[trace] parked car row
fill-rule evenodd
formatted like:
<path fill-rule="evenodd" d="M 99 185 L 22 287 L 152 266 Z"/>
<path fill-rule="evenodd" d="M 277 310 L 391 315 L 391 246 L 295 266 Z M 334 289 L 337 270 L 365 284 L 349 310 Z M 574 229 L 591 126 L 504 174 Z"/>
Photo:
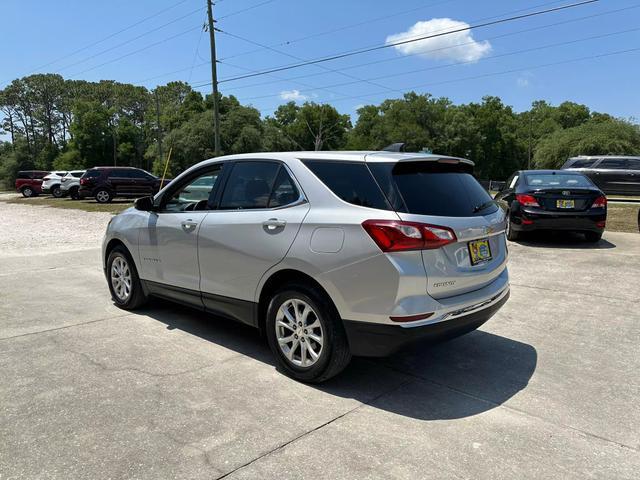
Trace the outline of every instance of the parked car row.
<path fill-rule="evenodd" d="M 580 172 L 588 177 L 605 193 L 609 195 L 640 195 L 640 157 L 630 156 L 579 156 L 569 158 L 561 168 L 564 170 L 570 170 Z"/>
<path fill-rule="evenodd" d="M 19 171 L 15 184 L 15 189 L 26 197 L 30 197 L 42 194 L 50 194 L 57 198 L 68 196 L 74 199 L 95 198 L 98 203 L 109 203 L 115 198 L 135 198 L 155 194 L 161 189 L 161 179 L 141 169 L 133 167 L 96 167 L 86 170 L 58 171 Z M 165 180 L 165 184 L 170 181 Z"/>

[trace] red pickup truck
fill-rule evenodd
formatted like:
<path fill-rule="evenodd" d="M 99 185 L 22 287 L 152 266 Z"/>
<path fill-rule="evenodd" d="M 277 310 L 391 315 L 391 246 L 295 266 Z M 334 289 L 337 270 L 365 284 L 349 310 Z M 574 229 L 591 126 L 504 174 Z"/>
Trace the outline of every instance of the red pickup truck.
<path fill-rule="evenodd" d="M 35 196 L 41 193 L 41 187 L 44 177 L 51 172 L 43 171 L 31 170 L 33 171 L 19 171 L 15 183 L 15 187 L 18 192 L 22 193 L 24 197 L 30 197 Z"/>

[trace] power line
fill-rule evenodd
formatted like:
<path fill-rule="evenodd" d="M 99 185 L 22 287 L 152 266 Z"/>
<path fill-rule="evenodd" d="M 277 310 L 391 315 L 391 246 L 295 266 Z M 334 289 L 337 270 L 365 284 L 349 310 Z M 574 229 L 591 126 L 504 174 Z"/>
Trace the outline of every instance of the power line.
<path fill-rule="evenodd" d="M 484 41 L 495 40 L 525 33 L 577 22 L 633 9 L 640 8 L 640 4 L 627 7 L 601 12 L 594 14 L 570 19 L 515 31 L 482 39 L 479 41 Z M 403 60 L 410 57 L 422 55 L 428 53 L 438 52 L 469 45 L 477 42 L 473 40 L 468 42 L 436 48 L 389 58 L 381 59 L 343 67 L 339 70 L 350 70 L 372 65 Z M 238 90 L 277 83 L 277 81 L 271 80 L 270 81 L 258 82 L 235 87 L 234 90 Z M 292 81 L 318 75 L 315 73 L 311 73 L 293 77 L 289 77 L 287 81 Z M 195 83 L 198 84 L 204 82 L 204 80 Z"/>
<path fill-rule="evenodd" d="M 596 55 L 579 57 L 556 62 L 535 65 L 514 69 L 506 70 L 473 76 L 465 77 L 437 82 L 426 83 L 407 87 L 403 91 L 410 91 L 415 89 L 443 85 L 461 82 L 469 80 L 474 80 L 515 73 L 562 65 L 572 63 L 630 53 L 640 52 L 640 47 L 636 48 L 614 51 Z M 382 95 L 388 93 L 383 91 L 360 95 L 347 96 L 335 99 L 332 99 L 332 103 L 346 100 L 350 100 L 366 98 Z M 260 110 L 261 113 L 275 111 L 280 105 L 272 108 Z"/>
<path fill-rule="evenodd" d="M 143 18 L 140 20 L 126 27 L 96 41 L 82 47 L 70 53 L 49 62 L 33 69 L 29 74 L 68 58 L 101 43 L 135 27 L 149 20 L 158 16 L 167 11 L 187 2 L 189 0 L 182 0 L 151 15 Z"/>
<path fill-rule="evenodd" d="M 331 29 L 301 37 L 271 45 L 269 47 L 275 47 L 288 46 L 292 44 L 301 42 L 309 39 L 327 35 L 352 28 L 396 17 L 417 11 L 425 8 L 429 8 L 453 2 L 459 0 L 445 0 L 438 2 L 429 4 L 395 13 L 348 25 Z M 223 61 L 261 51 L 266 47 L 250 50 L 219 59 Z M 557 0 L 552 3 L 559 3 Z"/>
<path fill-rule="evenodd" d="M 337 54 L 308 61 L 295 64 L 286 65 L 250 74 L 220 80 L 219 83 L 223 83 L 278 72 L 339 59 L 370 52 L 390 48 L 396 46 L 448 35 L 508 22 L 541 15 L 577 7 L 598 2 L 600 0 L 585 0 L 580 2 L 561 6 L 506 18 L 483 23 L 448 31 L 390 43 L 362 49 Z"/>
<path fill-rule="evenodd" d="M 88 57 L 65 66 L 57 70 L 58 72 L 83 63 L 109 52 L 131 43 L 139 39 L 166 27 L 202 11 L 202 8 L 198 8 L 187 13 L 164 24 L 142 33 L 137 36 L 101 51 Z"/>
<path fill-rule="evenodd" d="M 201 26 L 197 26 L 186 30 L 179 33 L 163 39 L 136 50 L 120 56 L 115 58 L 111 60 L 95 66 L 89 68 L 70 76 L 71 78 L 76 77 L 85 73 L 96 69 L 115 62 L 141 52 L 158 45 L 163 43 L 201 28 Z"/>
<path fill-rule="evenodd" d="M 245 12 L 262 6 L 268 4 L 269 4 L 274 2 L 278 0 L 267 0 L 262 2 L 237 11 L 235 11 L 217 18 L 217 21 L 237 15 Z"/>
<path fill-rule="evenodd" d="M 636 28 L 623 30 L 566 41 L 560 42 L 509 52 L 501 54 L 484 57 L 483 60 L 501 58 L 520 54 L 579 43 L 592 40 L 600 39 L 622 34 L 640 31 L 640 27 Z M 378 80 L 397 77 L 407 75 L 468 64 L 476 63 L 475 60 L 464 61 L 451 63 L 390 74 L 370 78 L 367 80 Z M 268 94 L 259 96 L 241 98 L 240 100 L 244 102 L 253 100 L 276 97 L 280 94 Z M 346 82 L 326 86 L 326 88 L 332 88 L 345 86 L 360 83 L 359 82 Z"/>

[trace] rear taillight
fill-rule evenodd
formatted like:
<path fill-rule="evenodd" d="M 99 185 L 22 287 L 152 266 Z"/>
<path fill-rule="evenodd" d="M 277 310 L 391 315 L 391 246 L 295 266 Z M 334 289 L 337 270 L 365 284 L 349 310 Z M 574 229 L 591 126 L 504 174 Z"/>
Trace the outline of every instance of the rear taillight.
<path fill-rule="evenodd" d="M 450 228 L 416 222 L 412 222 L 389 220 L 368 220 L 362 223 L 363 227 L 383 252 L 388 252 L 429 249 L 436 249 L 448 244 L 456 241 L 455 233 Z"/>
<path fill-rule="evenodd" d="M 516 199 L 522 206 L 538 207 L 540 206 L 536 198 L 531 195 L 523 194 L 518 194 L 516 195 Z"/>
<path fill-rule="evenodd" d="M 81 185 L 85 185 L 89 183 L 89 180 L 86 178 L 81 178 L 79 182 Z"/>
<path fill-rule="evenodd" d="M 605 196 L 599 196 L 599 197 L 595 199 L 591 207 L 592 208 L 605 208 L 607 205 L 607 200 Z"/>

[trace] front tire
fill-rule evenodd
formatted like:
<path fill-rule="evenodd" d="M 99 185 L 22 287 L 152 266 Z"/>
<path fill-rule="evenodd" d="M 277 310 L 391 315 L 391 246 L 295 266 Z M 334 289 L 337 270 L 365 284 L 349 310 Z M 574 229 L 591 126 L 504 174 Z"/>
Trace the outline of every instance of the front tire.
<path fill-rule="evenodd" d="M 115 304 L 119 307 L 126 310 L 133 310 L 145 304 L 148 299 L 143 289 L 134 263 L 128 251 L 123 246 L 116 246 L 109 254 L 107 262 L 107 279 L 112 298 Z"/>
<path fill-rule="evenodd" d="M 104 204 L 109 203 L 112 201 L 113 197 L 112 193 L 109 190 L 105 189 L 99 189 L 95 194 L 95 198 L 98 203 Z"/>
<path fill-rule="evenodd" d="M 287 375 L 301 382 L 320 383 L 340 373 L 350 363 L 351 355 L 341 319 L 331 301 L 309 286 L 302 284 L 289 284 L 274 294 L 268 306 L 265 329 L 269 345 L 276 359 L 278 367 Z"/>

